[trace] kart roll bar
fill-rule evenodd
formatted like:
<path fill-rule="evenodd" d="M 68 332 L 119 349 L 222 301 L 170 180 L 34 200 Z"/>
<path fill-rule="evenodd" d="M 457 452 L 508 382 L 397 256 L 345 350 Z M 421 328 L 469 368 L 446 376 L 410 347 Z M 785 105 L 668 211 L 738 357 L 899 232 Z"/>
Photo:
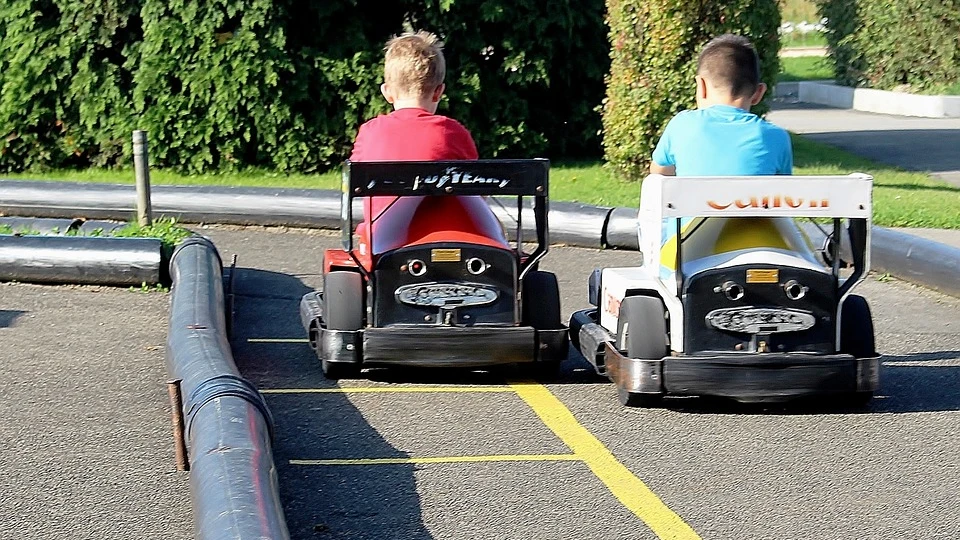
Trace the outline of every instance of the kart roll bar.
<path fill-rule="evenodd" d="M 342 168 L 341 234 L 342 246 L 350 254 L 353 250 L 353 226 L 352 203 L 354 198 L 378 196 L 468 196 L 472 195 L 491 196 L 516 196 L 518 208 L 517 231 L 517 250 L 521 250 L 521 221 L 519 215 L 523 197 L 533 197 L 537 242 L 537 247 L 521 268 L 521 275 L 547 252 L 549 245 L 547 220 L 549 160 L 541 158 L 529 159 L 496 159 L 449 161 L 381 161 L 361 162 L 345 161 Z"/>

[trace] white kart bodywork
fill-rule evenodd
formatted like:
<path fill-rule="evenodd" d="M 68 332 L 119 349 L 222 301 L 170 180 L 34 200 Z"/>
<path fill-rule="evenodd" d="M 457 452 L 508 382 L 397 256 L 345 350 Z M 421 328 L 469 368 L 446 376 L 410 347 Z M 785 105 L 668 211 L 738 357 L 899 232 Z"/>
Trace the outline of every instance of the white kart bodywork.
<path fill-rule="evenodd" d="M 725 223 L 740 225 L 740 221 L 710 219 L 683 241 L 681 269 L 685 277 L 708 269 L 755 263 L 804 268 L 830 273 L 831 269 L 824 266 L 816 257 L 812 242 L 792 218 L 861 218 L 867 220 L 867 251 L 870 244 L 869 239 L 872 192 L 872 176 L 858 173 L 845 176 L 669 177 L 650 175 L 643 181 L 638 216 L 638 231 L 642 266 L 602 269 L 598 299 L 599 324 L 613 335 L 617 335 L 620 304 L 625 297 L 638 293 L 659 297 L 665 305 L 669 320 L 670 349 L 675 353 L 684 353 L 683 309 L 677 285 L 675 251 L 664 250 L 662 231 L 667 218 L 766 218 L 767 229 L 779 236 L 776 247 L 751 247 L 715 252 Z M 857 279 L 861 281 L 869 270 L 869 251 L 864 255 L 864 268 Z M 739 230 L 735 232 L 749 239 L 750 230 Z M 845 298 L 856 283 L 846 288 Z M 672 256 L 674 260 L 661 260 Z"/>

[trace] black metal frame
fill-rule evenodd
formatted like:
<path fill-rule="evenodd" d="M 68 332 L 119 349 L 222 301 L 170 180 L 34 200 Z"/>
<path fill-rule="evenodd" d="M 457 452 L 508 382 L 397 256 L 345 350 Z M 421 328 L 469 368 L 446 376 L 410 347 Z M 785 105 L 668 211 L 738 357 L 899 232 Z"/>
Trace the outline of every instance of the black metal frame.
<path fill-rule="evenodd" d="M 864 274 L 864 269 L 867 253 L 867 218 L 849 218 L 848 233 L 850 239 L 854 270 L 842 286 L 838 288 L 838 302 L 858 282 Z M 700 227 L 706 218 L 684 235 L 681 230 L 680 218 L 674 218 L 677 243 L 675 258 L 675 273 L 678 295 L 684 291 L 685 280 L 682 270 L 682 242 Z M 835 251 L 832 255 L 832 273 L 836 282 L 839 282 L 840 256 L 839 255 L 842 218 L 833 218 L 833 234 Z"/>

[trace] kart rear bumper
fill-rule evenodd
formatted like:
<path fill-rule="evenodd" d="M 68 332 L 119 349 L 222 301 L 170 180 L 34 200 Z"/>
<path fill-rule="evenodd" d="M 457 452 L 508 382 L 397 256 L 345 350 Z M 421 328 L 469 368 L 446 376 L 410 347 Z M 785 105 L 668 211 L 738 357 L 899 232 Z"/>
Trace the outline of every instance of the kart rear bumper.
<path fill-rule="evenodd" d="M 596 323 L 595 309 L 574 312 L 570 330 L 578 350 L 601 374 L 605 374 L 621 388 L 629 392 L 660 395 L 704 395 L 728 397 L 743 401 L 782 400 L 817 394 L 867 393 L 876 391 L 879 384 L 879 357 L 857 358 L 847 354 L 768 353 L 749 353 L 671 356 L 659 359 L 638 359 L 626 357 L 616 349 L 614 335 Z"/>
<path fill-rule="evenodd" d="M 816 394 L 841 394 L 874 392 L 878 386 L 879 358 L 856 358 L 847 354 L 820 355 L 771 353 L 738 355 L 683 355 L 654 360 L 633 359 L 624 356 L 607 342 L 604 355 L 608 376 L 620 387 L 630 392 L 678 395 L 706 395 L 727 397 L 743 401 L 764 400 L 785 400 Z"/>
<path fill-rule="evenodd" d="M 330 363 L 350 363 L 365 366 L 382 366 L 397 365 L 431 367 L 479 367 L 503 364 L 559 361 L 567 356 L 567 334 L 565 328 L 553 330 L 538 330 L 531 327 L 467 327 L 405 326 L 369 328 L 353 332 L 321 329 L 318 336 L 321 342 L 317 352 Z"/>
<path fill-rule="evenodd" d="M 322 316 L 322 305 L 318 293 L 309 293 L 302 298 L 300 306 L 301 321 L 309 336 L 310 344 L 321 358 L 333 364 L 477 367 L 514 363 L 558 362 L 566 358 L 568 349 L 568 335 L 566 327 L 547 330 L 524 326 L 498 326 L 393 325 L 386 327 L 374 327 L 353 331 L 326 330 Z"/>

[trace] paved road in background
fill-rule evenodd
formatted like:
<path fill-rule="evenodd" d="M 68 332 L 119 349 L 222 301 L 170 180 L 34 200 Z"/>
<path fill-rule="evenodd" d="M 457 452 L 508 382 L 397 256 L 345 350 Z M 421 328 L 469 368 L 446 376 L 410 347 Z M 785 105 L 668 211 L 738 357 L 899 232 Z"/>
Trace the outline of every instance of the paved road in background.
<path fill-rule="evenodd" d="M 901 167 L 908 170 L 926 171 L 954 185 L 960 186 L 960 118 L 919 118 L 877 114 L 804 103 L 793 103 L 782 99 L 774 100 L 772 111 L 767 116 L 768 120 L 789 130 L 817 141 L 835 146 L 878 162 Z"/>
<path fill-rule="evenodd" d="M 675 401 L 662 410 L 625 409 L 619 405 L 610 384 L 592 374 L 584 362 L 567 360 L 560 382 L 547 385 L 583 426 L 702 538 L 959 538 L 960 457 L 955 450 L 960 417 L 960 301 L 893 280 L 870 278 L 860 290 L 871 301 L 878 330 L 878 346 L 884 354 L 881 394 L 865 412 L 746 407 L 695 399 Z M 389 393 L 297 393 L 265 394 L 277 420 L 278 436 L 275 449 L 287 519 L 294 538 L 359 538 L 624 539 L 655 538 L 641 520 L 626 509 L 582 462 L 544 461 L 374 465 L 297 465 L 302 460 L 561 454 L 569 451 L 518 396 L 509 392 Z M 320 284 L 319 265 L 322 248 L 336 245 L 336 238 L 320 233 L 209 229 L 225 260 L 239 253 L 238 312 L 233 346 L 240 367 L 263 390 L 336 388 L 322 377 L 314 353 L 304 343 L 248 341 L 304 337 L 296 312 L 299 296 Z M 632 264 L 636 253 L 556 247 L 543 265 L 559 275 L 565 314 L 585 306 L 585 279 L 593 266 Z M 402 372 L 367 372 L 375 379 L 343 382 L 344 387 L 404 388 L 436 384 L 496 389 L 503 381 L 499 376 Z"/>

